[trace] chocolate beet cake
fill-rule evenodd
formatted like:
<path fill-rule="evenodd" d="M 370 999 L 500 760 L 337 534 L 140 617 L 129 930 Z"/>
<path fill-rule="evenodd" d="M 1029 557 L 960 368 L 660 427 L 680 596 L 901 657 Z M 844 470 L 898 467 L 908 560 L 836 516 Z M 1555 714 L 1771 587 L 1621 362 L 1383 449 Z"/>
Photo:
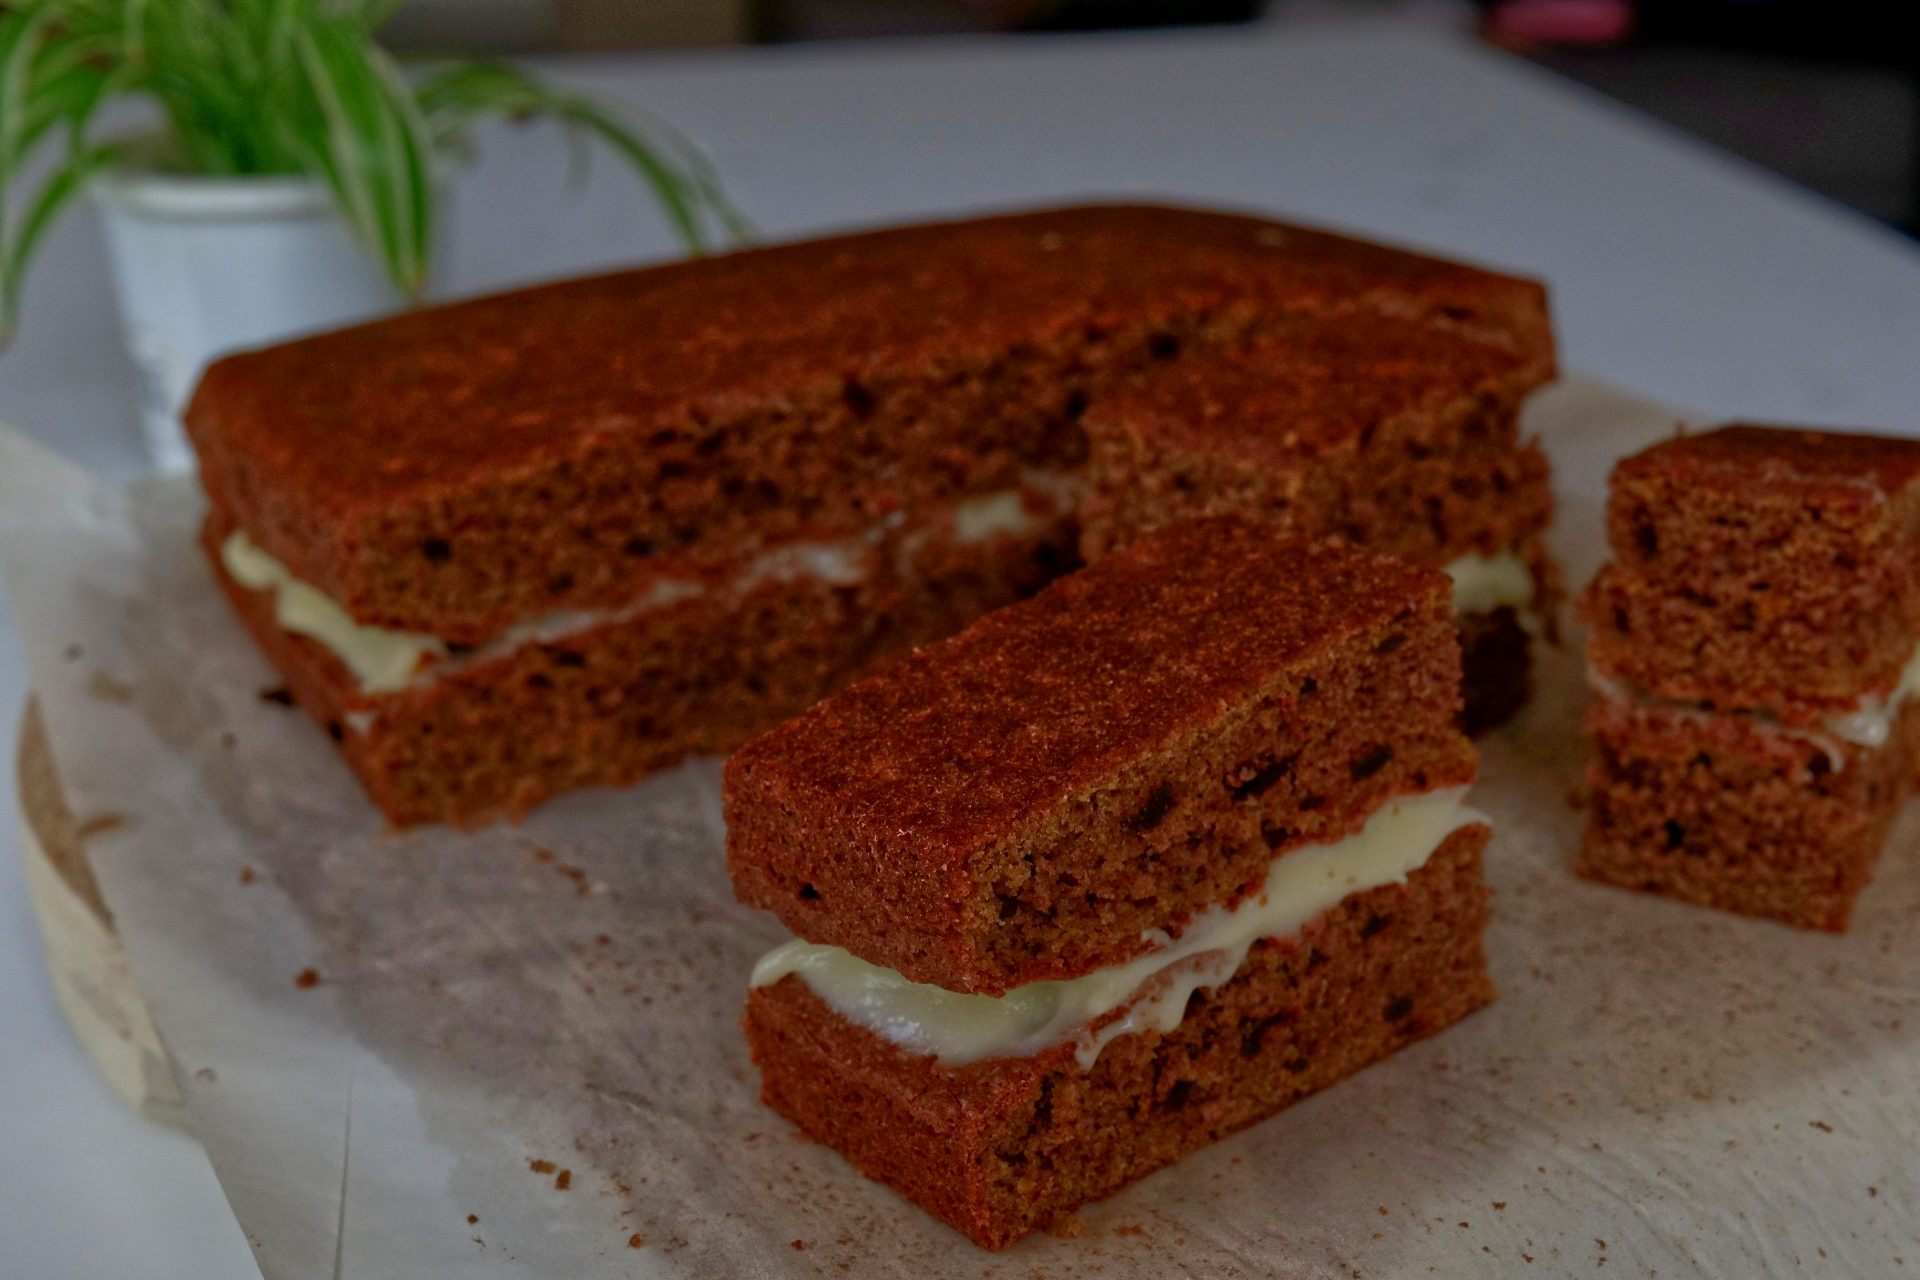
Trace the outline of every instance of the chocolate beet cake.
<path fill-rule="evenodd" d="M 1920 666 L 1920 442 L 1738 425 L 1664 443 L 1620 463 L 1612 478 L 1608 531 L 1614 558 L 1582 595 L 1581 612 L 1591 631 L 1589 662 L 1598 697 L 1586 720 L 1597 751 L 1589 770 L 1592 814 L 1578 869 L 1593 878 L 1807 927 L 1842 930 L 1895 815 L 1913 787 L 1920 750 L 1920 713 L 1909 700 Z"/>
<path fill-rule="evenodd" d="M 1073 564 L 1089 408 L 1136 375 L 1272 329 L 1372 317 L 1496 352 L 1511 381 L 1548 376 L 1554 357 L 1543 292 L 1538 284 L 1259 219 L 1159 207 L 1087 207 L 837 237 L 576 281 L 424 311 L 222 360 L 209 370 L 186 415 L 209 499 L 216 567 L 304 707 L 335 732 L 372 792 L 397 822 L 516 809 L 566 786 L 628 780 L 694 751 L 726 750 L 886 657 L 1025 594 Z M 373 680 L 321 632 L 289 624 L 286 591 L 267 582 L 297 584 L 354 641 L 373 645 L 387 676 Z M 254 563 L 248 582 L 235 578 L 236 555 Z"/>
<path fill-rule="evenodd" d="M 1082 552 L 1091 559 L 1175 518 L 1237 510 L 1267 514 L 1303 533 L 1337 533 L 1361 545 L 1438 569 L 1508 557 L 1519 562 L 1503 575 L 1506 598 L 1463 600 L 1462 630 L 1468 673 L 1466 714 L 1470 732 L 1497 725 L 1526 700 L 1528 639 L 1519 624 L 1523 613 L 1552 626 L 1558 584 L 1539 540 L 1553 513 L 1548 464 L 1535 443 L 1518 436 L 1519 405 L 1551 372 L 1526 355 L 1414 321 L 1356 315 L 1266 326 L 1254 339 L 1145 372 L 1124 388 L 1091 405 L 1083 421 L 1090 444 L 1087 499 L 1082 506 Z"/>
<path fill-rule="evenodd" d="M 1277 853 L 1347 836 L 1388 796 L 1470 782 L 1476 757 L 1457 727 L 1459 663 L 1446 577 L 1328 539 L 1290 538 L 1267 522 L 1230 516 L 1175 523 L 839 693 L 738 750 L 725 771 L 729 871 L 741 900 L 773 911 L 801 938 L 839 946 L 918 982 L 986 995 L 1119 962 L 1151 948 L 1146 931 L 1174 926 L 1260 882 Z"/>
<path fill-rule="evenodd" d="M 799 935 L 756 965 L 744 1024 L 770 1105 L 980 1244 L 996 1249 L 1467 1014 L 1493 997 L 1480 946 L 1486 911 L 1480 857 L 1489 830 L 1462 801 L 1477 764 L 1458 723 L 1458 652 L 1446 575 L 1242 514 L 1177 521 L 831 697 L 737 752 L 724 776 L 730 871 L 742 900 L 772 909 Z"/>
<path fill-rule="evenodd" d="M 1405 881 L 1354 895 L 1292 938 L 1258 941 L 1229 983 L 1196 992 L 1173 1032 L 1143 1031 L 1113 1039 L 1090 1070 L 1080 1068 L 1070 1044 L 1024 1058 L 997 1058 L 948 1069 L 832 1012 L 796 975 L 751 991 L 743 1026 L 764 1082 L 763 1099 L 812 1138 L 836 1148 L 867 1176 L 886 1183 L 984 1248 L 999 1249 L 1232 1132 L 1242 1129 L 1471 1013 L 1494 999 L 1480 942 L 1488 914 L 1480 860 L 1488 828 L 1476 825 L 1458 832 Z"/>

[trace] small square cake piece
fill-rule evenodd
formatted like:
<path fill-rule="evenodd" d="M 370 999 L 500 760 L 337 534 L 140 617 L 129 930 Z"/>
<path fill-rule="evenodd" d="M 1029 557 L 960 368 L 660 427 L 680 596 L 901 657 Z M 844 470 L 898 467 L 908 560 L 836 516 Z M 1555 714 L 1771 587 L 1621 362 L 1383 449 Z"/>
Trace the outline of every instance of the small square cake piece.
<path fill-rule="evenodd" d="M 1586 729 L 1596 749 L 1588 770 L 1589 822 L 1576 870 L 1590 879 L 1808 928 L 1842 931 L 1920 767 L 1920 702 L 1904 704 L 1883 747 L 1871 748 L 1786 730 L 1752 715 L 1707 713 L 1616 693 L 1600 697 L 1586 714 Z"/>
<path fill-rule="evenodd" d="M 953 1067 L 903 1048 L 835 1012 L 796 974 L 751 991 L 744 1025 L 768 1103 L 813 1138 L 833 1146 L 870 1177 L 887 1183 L 984 1248 L 1000 1248 L 1207 1144 L 1258 1121 L 1486 1005 L 1495 996 L 1481 946 L 1488 910 L 1480 860 L 1489 829 L 1477 823 L 1454 832 L 1405 880 L 1354 893 L 1292 936 L 1258 941 L 1227 981 L 1193 993 L 1177 1026 L 1119 1035 L 1086 1067 L 1070 1041 L 1026 1057 L 996 1057 Z"/>
<path fill-rule="evenodd" d="M 1137 956 L 1200 910 L 1233 901 L 1262 881 L 1277 853 L 1350 835 L 1390 796 L 1460 785 L 1474 777 L 1475 754 L 1458 729 L 1459 659 L 1447 577 L 1328 539 L 1289 538 L 1265 521 L 1218 516 L 1171 525 L 843 691 L 736 752 L 725 773 L 730 875 L 743 902 L 773 910 L 802 939 L 841 947 L 917 982 L 992 996 L 1037 980 L 1072 977 Z"/>
<path fill-rule="evenodd" d="M 1090 406 L 1083 422 L 1089 438 L 1089 498 L 1082 510 L 1082 549 L 1089 561 L 1175 519 L 1235 512 L 1263 515 L 1303 534 L 1338 534 L 1363 547 L 1438 569 L 1469 551 L 1492 557 L 1545 529 L 1553 511 L 1548 466 L 1537 446 L 1518 437 L 1518 407 L 1553 371 L 1533 357 L 1407 320 L 1351 314 L 1339 317 L 1305 317 L 1265 330 L 1252 342 L 1194 356 L 1144 373 L 1124 389 Z"/>
<path fill-rule="evenodd" d="M 1589 678 L 1599 695 L 1585 722 L 1594 746 L 1589 824 L 1577 870 L 1590 878 L 1804 927 L 1843 930 L 1897 812 L 1913 789 L 1920 750 L 1920 708 L 1910 696 L 1920 656 L 1920 442 L 1737 425 L 1667 441 L 1619 463 L 1612 476 L 1608 519 L 1614 556 L 1580 598 L 1590 631 Z"/>
<path fill-rule="evenodd" d="M 1523 399 L 1553 373 L 1550 363 L 1407 320 L 1351 315 L 1295 321 L 1233 348 L 1205 353 L 1144 373 L 1123 391 L 1093 403 L 1087 414 L 1089 497 L 1082 510 L 1081 553 L 1092 560 L 1173 519 L 1238 511 L 1265 515 L 1302 534 L 1338 534 L 1362 546 L 1458 576 L 1469 732 L 1496 726 L 1525 703 L 1530 655 L 1522 614 L 1552 625 L 1559 586 L 1540 540 L 1553 509 L 1548 463 L 1535 442 L 1519 437 L 1518 414 Z"/>
<path fill-rule="evenodd" d="M 1787 723 L 1803 726 L 1853 709 L 1862 697 L 1886 698 L 1899 683 L 1920 638 L 1920 441 L 1741 425 L 1674 439 L 1620 462 L 1612 477 L 1607 523 L 1614 559 L 1584 595 L 1580 608 L 1591 630 L 1590 663 L 1605 675 L 1662 698 L 1729 709 L 1763 709 Z"/>

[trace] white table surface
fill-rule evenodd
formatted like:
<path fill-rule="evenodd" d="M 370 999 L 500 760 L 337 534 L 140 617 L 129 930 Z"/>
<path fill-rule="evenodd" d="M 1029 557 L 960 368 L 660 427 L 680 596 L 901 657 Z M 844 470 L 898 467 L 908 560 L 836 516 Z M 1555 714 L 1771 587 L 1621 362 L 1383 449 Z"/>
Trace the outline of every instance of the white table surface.
<path fill-rule="evenodd" d="M 1520 63 L 1430 30 L 1279 26 L 1177 34 L 873 43 L 552 62 L 547 70 L 658 112 L 701 142 L 767 238 L 938 214 L 1111 195 L 1178 199 L 1295 216 L 1539 275 L 1551 282 L 1565 365 L 1703 413 L 1920 432 L 1920 248 L 1871 222 Z M 49 993 L 20 877 L 11 786 L 0 791 L 0 1166 L 0 1278 L 223 1280 L 258 1275 L 206 1161 L 192 1140 L 126 1113 L 80 1054 Z M 533 128 L 489 133 L 456 195 L 448 293 L 465 293 L 669 253 L 670 241 L 624 175 L 605 163 L 570 189 L 566 151 L 553 133 Z M 112 475 L 140 469 L 127 362 L 120 349 L 99 231 L 89 212 L 54 235 L 26 295 L 26 330 L 0 361 L 0 419 Z M 0 738 L 8 764 L 28 677 L 0 601 Z"/>

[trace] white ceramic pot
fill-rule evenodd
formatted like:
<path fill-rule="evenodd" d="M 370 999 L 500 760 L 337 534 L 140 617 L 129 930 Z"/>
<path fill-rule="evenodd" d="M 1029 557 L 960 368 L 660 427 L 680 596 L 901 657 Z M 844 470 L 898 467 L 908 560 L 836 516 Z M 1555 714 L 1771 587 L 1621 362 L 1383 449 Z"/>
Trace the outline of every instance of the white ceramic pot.
<path fill-rule="evenodd" d="M 126 341 L 141 381 L 140 413 L 149 456 L 157 471 L 190 471 L 194 462 L 178 417 L 204 368 L 220 354 L 348 324 L 394 310 L 402 301 L 378 264 L 349 231 L 323 184 L 300 177 L 213 178 L 192 176 L 124 173 L 105 178 L 97 187 Z"/>

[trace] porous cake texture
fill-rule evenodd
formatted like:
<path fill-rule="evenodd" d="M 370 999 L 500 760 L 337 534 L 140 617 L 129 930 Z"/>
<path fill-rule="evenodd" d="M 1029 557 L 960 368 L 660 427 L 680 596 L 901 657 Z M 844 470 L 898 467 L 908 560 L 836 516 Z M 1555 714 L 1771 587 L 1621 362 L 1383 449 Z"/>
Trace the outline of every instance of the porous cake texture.
<path fill-rule="evenodd" d="M 1299 532 L 1337 534 L 1364 546 L 1438 569 L 1468 559 L 1512 558 L 1508 599 L 1463 599 L 1461 626 L 1468 673 L 1466 714 L 1469 733 L 1492 728 L 1526 701 L 1529 657 L 1523 614 L 1551 631 L 1560 588 L 1540 539 L 1553 513 L 1549 467 L 1536 443 L 1518 434 L 1520 404 L 1543 380 L 1539 363 L 1526 355 L 1417 322 L 1367 315 L 1265 327 L 1257 336 L 1150 372 L 1090 406 L 1084 422 L 1089 441 L 1088 498 L 1082 507 L 1081 552 L 1091 559 L 1173 519 L 1232 511 L 1263 514 Z"/>
<path fill-rule="evenodd" d="M 1885 746 L 1875 749 L 1788 733 L 1748 715 L 1707 712 L 1619 697 L 1600 697 L 1588 710 L 1585 727 L 1593 743 L 1589 826 L 1577 868 L 1591 878 L 1743 914 L 1766 917 L 1807 928 L 1842 931 L 1920 767 L 1920 704 L 1903 705 Z"/>
<path fill-rule="evenodd" d="M 1293 937 L 1260 942 L 1227 984 L 1197 992 L 1174 1031 L 1145 1030 L 1113 1039 L 1090 1070 L 1080 1068 L 1070 1043 L 1025 1058 L 997 1058 L 948 1069 L 832 1012 L 796 975 L 751 991 L 744 1023 L 768 1105 L 848 1158 L 864 1175 L 886 1183 L 984 1248 L 999 1249 L 1038 1229 L 1067 1225 L 1074 1210 L 1264 1118 L 1457 1021 L 1495 998 L 1480 944 L 1489 911 L 1480 860 L 1488 828 L 1478 825 L 1455 834 L 1405 882 L 1356 894 Z"/>
<path fill-rule="evenodd" d="M 373 694 L 322 643 L 278 626 L 271 594 L 245 589 L 222 570 L 219 584 L 298 702 L 322 722 L 385 815 L 398 824 L 470 819 L 502 809 L 515 815 L 569 788 L 626 783 L 691 756 L 726 753 L 771 723 L 792 716 L 889 655 L 944 637 L 1001 603 L 1030 595 L 1075 560 L 1070 531 L 1037 538 L 1006 536 L 989 545 L 947 549 L 946 564 L 910 561 L 904 572 L 871 550 L 872 572 L 854 582 L 801 574 L 694 590 L 651 607 L 597 618 L 550 636 L 441 660 L 399 690 Z M 225 525 L 211 521 L 205 542 L 217 562 Z"/>
<path fill-rule="evenodd" d="M 1731 709 L 1764 709 L 1796 726 L 1853 710 L 1861 696 L 1887 696 L 1897 684 L 1920 636 L 1920 441 L 1740 425 L 1669 441 L 1621 462 L 1611 477 L 1607 521 L 1613 560 L 1588 591 L 1583 608 L 1595 667 L 1663 698 Z"/>
<path fill-rule="evenodd" d="M 1622 462 L 1613 474 L 1607 524 L 1614 558 L 1582 595 L 1579 608 L 1591 631 L 1588 666 L 1598 695 L 1585 720 L 1596 751 L 1588 771 L 1591 817 L 1577 869 L 1595 879 L 1810 928 L 1842 930 L 1920 765 L 1920 715 L 1911 699 L 1920 664 L 1920 442 L 1744 425 L 1668 441 Z"/>
<path fill-rule="evenodd" d="M 1477 757 L 1457 728 L 1459 664 L 1446 577 L 1336 541 L 1289 538 L 1264 521 L 1217 517 L 1171 525 L 817 705 L 738 750 L 725 768 L 729 871 L 742 902 L 774 911 L 796 935 L 845 948 L 917 981 L 987 995 L 1116 963 L 1150 948 L 1144 932 L 1172 926 L 1260 881 L 1277 853 L 1348 836 L 1386 797 L 1470 782 Z"/>
<path fill-rule="evenodd" d="M 1240 515 L 1175 522 L 833 696 L 736 753 L 724 775 L 730 872 L 742 900 L 774 910 L 799 936 L 758 966 L 743 1022 L 770 1106 L 983 1247 L 999 1248 L 1454 1021 L 1493 998 L 1480 943 L 1487 912 L 1480 857 L 1489 829 L 1459 802 L 1476 764 L 1458 724 L 1458 653 L 1446 575 Z"/>
<path fill-rule="evenodd" d="M 1512 387 L 1551 376 L 1554 348 L 1538 284 L 1260 219 L 1179 209 L 1116 206 L 1067 209 L 837 237 L 581 280 L 410 314 L 217 362 L 186 413 L 207 493 L 216 566 L 251 625 L 308 711 L 332 730 L 388 816 L 403 822 L 515 810 L 567 786 L 622 782 L 695 751 L 725 751 L 888 656 L 956 628 L 1074 566 L 1090 407 L 1143 374 L 1274 329 L 1298 334 L 1368 318 L 1445 335 Z M 286 599 L 259 583 L 296 582 L 376 646 L 404 639 L 398 680 L 371 681 L 336 644 L 287 623 Z M 241 582 L 234 556 L 258 554 L 266 566 Z"/>

